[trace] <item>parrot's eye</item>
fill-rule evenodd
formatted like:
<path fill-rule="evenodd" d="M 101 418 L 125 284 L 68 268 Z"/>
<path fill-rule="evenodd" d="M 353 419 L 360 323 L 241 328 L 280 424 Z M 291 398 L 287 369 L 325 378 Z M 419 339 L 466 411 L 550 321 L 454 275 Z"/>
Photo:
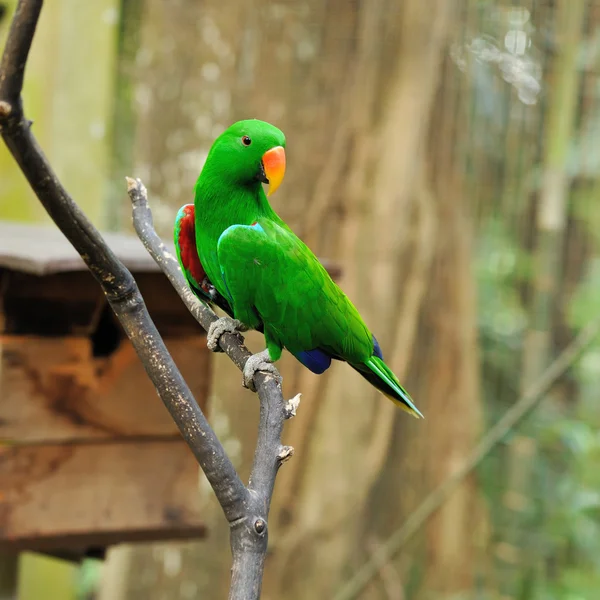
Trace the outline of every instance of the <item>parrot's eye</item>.
<path fill-rule="evenodd" d="M 252 141 L 251 140 L 248 136 L 243 136 L 242 139 L 242 143 L 246 146 L 247 146 L 251 145 Z"/>

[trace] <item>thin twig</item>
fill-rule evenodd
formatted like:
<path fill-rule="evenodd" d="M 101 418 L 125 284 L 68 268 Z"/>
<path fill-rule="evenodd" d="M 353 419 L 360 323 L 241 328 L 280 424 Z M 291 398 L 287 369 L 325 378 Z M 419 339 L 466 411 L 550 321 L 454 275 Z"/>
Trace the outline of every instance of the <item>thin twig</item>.
<path fill-rule="evenodd" d="M 255 600 L 259 598 L 267 546 L 267 519 L 276 473 L 283 460 L 291 455 L 291 450 L 281 446 L 281 433 L 284 421 L 292 415 L 283 400 L 279 384 L 270 374 L 256 373 L 255 383 L 260 399 L 260 422 L 257 446 L 250 484 L 245 487 L 173 361 L 149 314 L 133 276 L 116 257 L 61 184 L 30 130 L 31 124 L 24 116 L 21 94 L 26 63 L 42 6 L 44 0 L 19 0 L 0 65 L 0 133 L 36 195 L 53 220 L 78 252 L 100 285 L 159 394 L 208 479 L 230 525 L 233 562 L 230 600 Z M 167 252 L 152 227 L 152 217 L 146 202 L 136 205 L 134 200 L 134 220 L 140 236 L 191 311 L 206 329 L 216 318 L 212 310 L 195 299 L 185 285 L 176 261 Z M 221 347 L 241 369 L 250 354 L 243 344 L 243 338 L 226 333 L 220 340 Z M 134 182 L 133 188 L 146 193 L 141 182 Z"/>
<path fill-rule="evenodd" d="M 355 573 L 334 598 L 334 600 L 352 600 L 358 597 L 372 579 L 387 562 L 395 556 L 402 547 L 427 521 L 435 513 L 458 486 L 481 462 L 504 437 L 537 406 L 557 379 L 567 371 L 582 353 L 593 341 L 600 332 L 600 317 L 589 322 L 571 344 L 559 355 L 539 378 L 531 385 L 527 391 L 487 433 L 481 441 L 474 449 L 461 467 L 428 495 L 418 507 L 407 519 Z"/>

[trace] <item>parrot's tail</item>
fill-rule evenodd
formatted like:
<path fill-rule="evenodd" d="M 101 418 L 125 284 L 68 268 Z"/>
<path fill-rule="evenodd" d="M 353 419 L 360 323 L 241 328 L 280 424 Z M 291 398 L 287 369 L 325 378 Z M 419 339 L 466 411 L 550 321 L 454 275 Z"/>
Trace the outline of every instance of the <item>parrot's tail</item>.
<path fill-rule="evenodd" d="M 357 366 L 351 365 L 357 371 L 368 381 L 388 398 L 401 408 L 416 418 L 423 418 L 423 416 L 414 404 L 408 393 L 401 385 L 398 379 L 381 358 L 374 355 L 363 364 Z"/>

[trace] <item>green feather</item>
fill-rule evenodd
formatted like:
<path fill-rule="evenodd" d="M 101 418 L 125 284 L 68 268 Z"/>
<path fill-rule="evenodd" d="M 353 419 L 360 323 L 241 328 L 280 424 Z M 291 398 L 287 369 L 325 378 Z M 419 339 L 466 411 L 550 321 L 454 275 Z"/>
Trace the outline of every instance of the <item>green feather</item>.
<path fill-rule="evenodd" d="M 422 414 L 416 407 L 407 391 L 403 388 L 395 375 L 382 359 L 376 356 L 372 356 L 365 364 L 371 371 L 375 377 L 369 377 L 363 372 L 359 370 L 370 382 L 386 396 L 408 413 L 417 418 L 423 418 Z"/>

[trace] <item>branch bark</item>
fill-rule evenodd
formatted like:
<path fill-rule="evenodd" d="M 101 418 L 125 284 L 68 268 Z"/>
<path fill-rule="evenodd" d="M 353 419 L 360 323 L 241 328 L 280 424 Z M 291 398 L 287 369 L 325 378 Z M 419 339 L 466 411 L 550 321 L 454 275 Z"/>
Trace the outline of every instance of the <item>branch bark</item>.
<path fill-rule="evenodd" d="M 254 600 L 259 598 L 267 546 L 267 520 L 277 469 L 292 451 L 280 444 L 283 421 L 294 414 L 283 401 L 280 387 L 270 374 L 256 373 L 255 382 L 260 401 L 260 419 L 257 445 L 249 485 L 244 485 L 172 359 L 148 312 L 136 283 L 131 274 L 117 258 L 59 181 L 31 131 L 31 122 L 25 118 L 21 97 L 25 67 L 44 0 L 19 0 L 0 65 L 0 133 L 36 195 L 50 216 L 79 253 L 102 288 L 112 309 L 116 314 L 157 391 L 209 481 L 230 525 L 230 535 L 233 560 L 232 579 L 229 596 L 231 600 Z M 134 224 L 140 238 L 200 324 L 206 329 L 217 318 L 210 308 L 198 301 L 186 285 L 175 258 L 170 254 L 154 230 L 145 190 L 141 181 L 128 180 L 128 189 L 133 205 Z M 226 334 L 219 339 L 221 348 L 241 370 L 251 353 L 244 346 L 242 336 Z"/>

